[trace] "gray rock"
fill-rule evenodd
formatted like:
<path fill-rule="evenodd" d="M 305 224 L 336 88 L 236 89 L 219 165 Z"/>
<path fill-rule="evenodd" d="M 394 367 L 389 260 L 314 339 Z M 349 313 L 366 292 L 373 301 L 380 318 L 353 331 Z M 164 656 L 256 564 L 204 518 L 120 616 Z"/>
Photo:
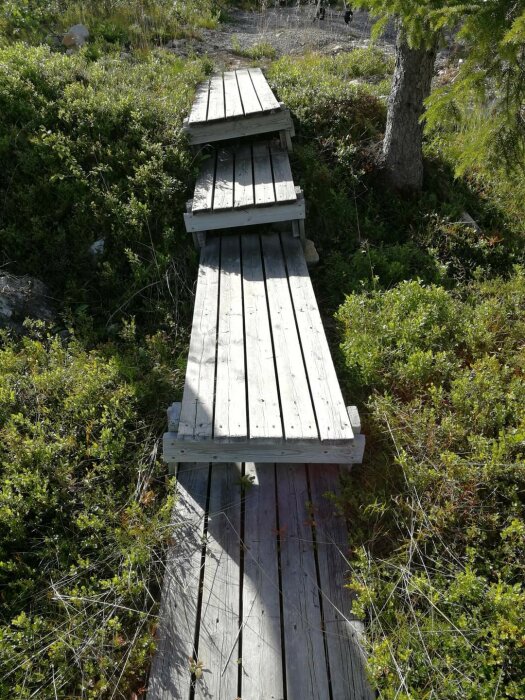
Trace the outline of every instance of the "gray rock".
<path fill-rule="evenodd" d="M 481 228 L 468 212 L 463 211 L 458 222 L 470 228 L 479 233 L 481 233 Z"/>
<path fill-rule="evenodd" d="M 40 280 L 28 276 L 18 277 L 4 272 L 0 277 L 0 328 L 6 328 L 18 331 L 22 331 L 23 321 L 28 318 L 51 322 L 54 318 L 54 313 L 50 304 L 50 298 L 46 287 Z"/>
<path fill-rule="evenodd" d="M 105 247 L 105 239 L 101 238 L 94 242 L 89 248 L 89 252 L 94 258 L 98 257 L 104 253 Z"/>
<path fill-rule="evenodd" d="M 71 27 L 62 38 L 62 44 L 67 47 L 69 51 L 79 50 L 87 41 L 89 37 L 89 31 L 85 25 L 78 24 Z"/>

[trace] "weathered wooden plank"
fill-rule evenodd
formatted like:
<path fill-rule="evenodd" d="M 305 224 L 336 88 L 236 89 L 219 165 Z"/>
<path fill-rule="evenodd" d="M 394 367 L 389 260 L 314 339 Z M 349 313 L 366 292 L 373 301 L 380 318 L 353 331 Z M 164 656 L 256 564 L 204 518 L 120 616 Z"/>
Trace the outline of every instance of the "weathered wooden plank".
<path fill-rule="evenodd" d="M 148 700 L 189 700 L 191 680 L 190 659 L 196 659 L 197 655 L 194 645 L 197 620 L 206 499 L 208 489 L 209 465 L 181 464 L 178 471 L 177 486 L 177 501 L 173 511 L 171 527 L 173 543 L 168 553 L 163 584 L 161 608 L 159 618 L 159 640 L 150 675 L 148 693 Z"/>
<path fill-rule="evenodd" d="M 237 79 L 245 116 L 262 112 L 261 106 L 254 87 L 248 69 L 241 69 L 236 71 Z"/>
<path fill-rule="evenodd" d="M 224 82 L 225 100 L 225 118 L 242 117 L 244 113 L 238 85 L 236 75 L 234 71 L 224 72 L 223 78 Z"/>
<path fill-rule="evenodd" d="M 293 136 L 294 132 L 294 124 L 288 109 L 257 116 L 239 117 L 231 120 L 215 122 L 207 122 L 203 124 L 193 124 L 187 123 L 183 128 L 188 135 L 189 143 L 195 145 L 230 139 L 234 139 L 264 133 L 284 131 Z"/>
<path fill-rule="evenodd" d="M 181 437 L 204 438 L 213 436 L 213 406 L 216 354 L 217 312 L 219 289 L 220 239 L 213 238 L 202 248 L 195 299 L 192 329 L 178 434 Z"/>
<path fill-rule="evenodd" d="M 244 234 L 241 239 L 242 249 L 244 308 L 246 359 L 247 366 L 246 370 L 249 424 L 249 438 L 281 438 L 283 434 L 270 328 L 260 241 L 259 236 L 252 234 Z"/>
<path fill-rule="evenodd" d="M 220 289 L 217 348 L 217 365 L 214 434 L 215 438 L 226 437 L 230 439 L 247 438 L 246 396 L 242 290 L 240 237 L 235 235 L 221 238 L 221 256 Z"/>
<path fill-rule="evenodd" d="M 254 202 L 253 173 L 251 146 L 245 145 L 235 149 L 235 174 L 234 197 L 234 208 L 240 208 L 253 206 Z"/>
<path fill-rule="evenodd" d="M 196 441 L 178 439 L 177 433 L 164 433 L 163 457 L 166 462 L 179 462 L 183 460 L 216 462 L 235 461 L 274 462 L 334 464 L 362 463 L 365 442 L 365 436 L 355 436 L 354 440 L 341 444 L 332 444 L 314 439 L 307 440 L 289 438 L 281 440 L 240 440 L 234 437 L 231 442 L 226 438 L 221 440 L 203 439 Z"/>
<path fill-rule="evenodd" d="M 224 88 L 223 79 L 222 75 L 215 75 L 210 80 L 210 92 L 208 108 L 207 121 L 221 120 L 225 118 L 225 111 Z"/>
<path fill-rule="evenodd" d="M 271 157 L 276 200 L 278 202 L 295 201 L 297 197 L 296 191 L 291 170 L 289 158 L 287 152 L 273 145 L 270 148 Z"/>
<path fill-rule="evenodd" d="M 198 86 L 188 121 L 189 124 L 205 123 L 207 118 L 209 95 L 209 81 L 208 81 Z"/>
<path fill-rule="evenodd" d="M 243 603 L 242 660 L 242 697 L 252 700 L 281 700 L 284 696 L 283 685 L 281 635 L 276 518 L 275 485 L 275 465 L 245 464 L 245 477 L 253 479 L 253 485 L 246 488 L 245 499 Z"/>
<path fill-rule="evenodd" d="M 289 234 L 282 234 L 282 242 L 287 266 L 289 283 L 311 391 L 321 440 L 342 439 L 353 439 L 353 433 L 326 337 L 300 242 Z"/>
<path fill-rule="evenodd" d="M 217 162 L 215 178 L 213 207 L 214 211 L 218 211 L 233 208 L 234 169 L 234 160 L 233 153 L 229 150 L 222 149 L 217 156 Z"/>
<path fill-rule="evenodd" d="M 240 624 L 239 615 L 240 589 L 240 467 L 234 464 L 214 465 L 211 471 L 211 478 L 205 565 L 203 580 L 203 593 L 200 632 L 198 643 L 198 657 L 203 665 L 203 677 L 195 683 L 195 699 L 232 700 L 237 697 L 239 658 L 238 645 Z"/>
<path fill-rule="evenodd" d="M 248 226 L 257 224 L 272 223 L 283 221 L 291 221 L 305 218 L 305 205 L 304 200 L 301 196 L 296 202 L 276 204 L 275 206 L 238 208 L 238 209 L 214 212 L 184 213 L 185 227 L 188 232 L 208 231 L 241 226 Z"/>
<path fill-rule="evenodd" d="M 305 465 L 284 465 L 279 467 L 277 484 L 278 498 L 282 586 L 283 594 L 283 622 L 285 645 L 287 697 L 291 700 L 329 700 L 329 687 L 314 554 L 313 539 L 306 503 L 308 499 Z"/>
<path fill-rule="evenodd" d="M 285 437 L 289 440 L 298 440 L 302 438 L 318 439 L 318 433 L 298 336 L 279 237 L 276 233 L 261 236 L 270 318 L 282 410 Z"/>
<path fill-rule="evenodd" d="M 203 163 L 196 183 L 192 205 L 192 212 L 198 212 L 211 211 L 213 204 L 214 185 L 216 165 L 216 154 L 211 154 Z"/>
<path fill-rule="evenodd" d="M 323 602 L 324 621 L 333 698 L 335 700 L 345 700 L 349 697 L 361 700 L 373 700 L 374 696 L 367 680 L 365 666 L 365 659 L 358 632 L 359 624 L 351 611 L 352 601 L 351 593 L 346 586 L 348 566 L 346 557 L 348 549 L 348 534 L 344 518 L 338 513 L 334 503 L 326 494 L 337 493 L 340 489 L 339 466 L 331 465 L 318 469 L 311 465 L 308 468 L 312 503 L 315 520 L 316 545 Z"/>
<path fill-rule="evenodd" d="M 255 206 L 262 206 L 272 204 L 276 201 L 269 150 L 268 144 L 253 144 L 253 151 L 254 186 L 255 194 Z"/>
<path fill-rule="evenodd" d="M 260 68 L 251 68 L 249 71 L 252 82 L 263 111 L 277 110 L 281 109 L 280 104 L 273 93 L 265 77 Z"/>

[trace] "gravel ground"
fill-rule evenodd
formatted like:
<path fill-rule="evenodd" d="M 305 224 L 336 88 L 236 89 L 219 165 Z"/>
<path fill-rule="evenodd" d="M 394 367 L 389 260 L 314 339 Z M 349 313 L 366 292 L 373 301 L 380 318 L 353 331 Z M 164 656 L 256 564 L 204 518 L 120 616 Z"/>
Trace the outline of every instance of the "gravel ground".
<path fill-rule="evenodd" d="M 230 13 L 230 20 L 224 23 L 216 30 L 201 30 L 198 39 L 186 39 L 176 40 L 170 43 L 171 50 L 182 55 L 196 54 L 201 55 L 207 54 L 225 66 L 235 66 L 245 63 L 247 59 L 234 55 L 233 44 L 240 46 L 241 50 L 245 50 L 263 42 L 272 46 L 278 56 L 286 54 L 295 55 L 311 51 L 332 54 L 366 46 L 370 43 L 370 34 L 372 23 L 367 12 L 355 11 L 353 20 L 348 26 L 344 23 L 342 10 L 327 9 L 325 21 L 315 20 L 315 5 L 307 5 L 290 8 L 274 8 L 258 12 L 235 10 Z M 390 25 L 378 44 L 388 51 L 394 51 L 395 31 Z"/>

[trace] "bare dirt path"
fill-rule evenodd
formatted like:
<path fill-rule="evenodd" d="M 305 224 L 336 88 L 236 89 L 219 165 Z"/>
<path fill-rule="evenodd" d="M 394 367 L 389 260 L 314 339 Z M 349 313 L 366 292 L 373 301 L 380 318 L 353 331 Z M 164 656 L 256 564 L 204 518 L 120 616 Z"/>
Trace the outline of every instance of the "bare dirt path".
<path fill-rule="evenodd" d="M 304 6 L 266 9 L 257 12 L 237 10 L 230 11 L 228 21 L 221 24 L 217 30 L 201 30 L 199 38 L 193 39 L 184 39 L 172 42 L 172 51 L 186 55 L 193 53 L 200 55 L 207 54 L 226 65 L 235 65 L 243 59 L 234 55 L 238 46 L 243 52 L 263 43 L 274 48 L 276 56 L 304 54 L 309 51 L 316 51 L 327 54 L 334 54 L 360 47 L 368 46 L 373 22 L 367 12 L 355 10 L 351 24 L 346 25 L 343 18 L 343 13 L 341 9 L 328 8 L 324 21 L 315 19 L 315 6 L 311 4 Z M 395 30 L 389 26 L 383 37 L 377 42 L 384 50 L 393 51 L 395 42 Z"/>

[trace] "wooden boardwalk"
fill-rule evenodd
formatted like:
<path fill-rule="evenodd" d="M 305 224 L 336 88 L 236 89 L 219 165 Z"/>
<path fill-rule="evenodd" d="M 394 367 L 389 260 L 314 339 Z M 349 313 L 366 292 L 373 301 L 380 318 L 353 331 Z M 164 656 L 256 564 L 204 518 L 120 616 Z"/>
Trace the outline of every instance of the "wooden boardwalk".
<path fill-rule="evenodd" d="M 166 565 L 159 633 L 159 646 L 151 672 L 147 700 L 187 700 L 194 699 L 233 700 L 370 700 L 374 697 L 366 680 L 360 637 L 363 625 L 351 617 L 351 597 L 344 585 L 347 574 L 347 534 L 345 524 L 325 493 L 339 489 L 339 466 L 329 465 L 229 463 L 217 465 L 186 463 L 178 466 L 178 502 L 174 510 L 172 535 L 175 542 Z"/>
<path fill-rule="evenodd" d="M 173 514 L 172 539 L 163 586 L 158 645 L 148 684 L 148 700 L 372 700 L 361 645 L 362 624 L 351 617 L 351 597 L 345 585 L 348 567 L 346 526 L 326 492 L 338 492 L 341 464 L 361 462 L 364 446 L 357 409 L 345 406 L 304 257 L 304 201 L 293 181 L 288 155 L 294 128 L 288 111 L 274 97 L 260 69 L 248 69 L 217 75 L 201 86 L 185 128 L 192 144 L 281 131 L 281 147 L 261 142 L 214 146 L 214 156 L 204 163 L 184 222 L 202 250 L 183 400 L 169 410 L 169 426 L 164 438 L 164 459 L 177 473 L 178 498 Z M 205 233 L 213 230 L 289 220 L 291 231 L 277 232 Z"/>

